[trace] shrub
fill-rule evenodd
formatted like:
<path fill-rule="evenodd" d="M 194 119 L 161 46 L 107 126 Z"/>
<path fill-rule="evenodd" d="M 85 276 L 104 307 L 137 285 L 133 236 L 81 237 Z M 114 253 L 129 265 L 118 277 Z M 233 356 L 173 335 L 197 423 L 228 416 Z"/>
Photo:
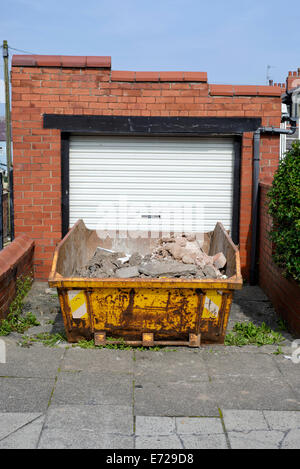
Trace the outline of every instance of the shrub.
<path fill-rule="evenodd" d="M 296 281 L 300 282 L 300 141 L 294 142 L 291 149 L 280 162 L 279 167 L 274 177 L 272 187 L 268 194 L 269 200 L 269 213 L 273 219 L 273 227 L 270 232 L 269 235 L 274 247 L 273 252 L 273 259 L 278 266 L 283 269 L 283 274 L 287 277 L 293 277 Z"/>

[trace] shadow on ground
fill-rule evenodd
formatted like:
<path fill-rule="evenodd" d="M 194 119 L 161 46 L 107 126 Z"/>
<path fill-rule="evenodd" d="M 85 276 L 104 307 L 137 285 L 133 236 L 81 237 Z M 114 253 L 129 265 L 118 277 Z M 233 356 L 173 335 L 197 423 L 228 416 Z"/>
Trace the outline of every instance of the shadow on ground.
<path fill-rule="evenodd" d="M 272 304 L 268 298 L 259 286 L 254 286 L 244 285 L 242 290 L 235 292 L 228 325 L 228 331 L 231 330 L 236 322 L 251 322 L 257 326 L 261 326 L 263 322 L 273 330 L 279 330 L 285 339 L 289 341 L 293 340 L 294 336 L 286 329 L 284 323 L 276 313 Z"/>

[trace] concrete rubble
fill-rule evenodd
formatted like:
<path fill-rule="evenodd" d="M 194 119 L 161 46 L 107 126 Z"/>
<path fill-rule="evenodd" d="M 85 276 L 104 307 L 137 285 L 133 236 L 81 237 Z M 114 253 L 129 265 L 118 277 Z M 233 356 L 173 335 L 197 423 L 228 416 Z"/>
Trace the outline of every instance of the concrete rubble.
<path fill-rule="evenodd" d="M 162 277 L 173 278 L 198 278 L 202 279 L 207 278 L 215 279 L 220 278 L 225 279 L 226 257 L 221 251 L 213 256 L 210 256 L 202 250 L 194 234 L 185 234 L 181 236 L 162 237 L 158 240 L 157 244 L 152 253 L 144 256 L 137 252 L 132 253 L 131 255 L 123 252 L 117 252 L 98 247 L 93 256 L 86 265 L 76 271 L 74 275 L 77 277 L 94 278 L 156 278 Z"/>

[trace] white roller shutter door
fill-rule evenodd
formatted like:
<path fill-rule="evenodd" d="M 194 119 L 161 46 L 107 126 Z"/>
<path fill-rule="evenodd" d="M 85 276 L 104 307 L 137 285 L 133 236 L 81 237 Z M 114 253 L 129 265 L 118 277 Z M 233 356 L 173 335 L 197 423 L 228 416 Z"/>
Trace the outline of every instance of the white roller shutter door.
<path fill-rule="evenodd" d="M 233 171 L 234 155 L 233 140 L 229 138 L 147 137 L 82 136 L 70 137 L 69 174 L 70 227 L 81 217 L 90 229 L 101 229 L 105 219 L 105 229 L 118 229 L 122 230 L 149 229 L 149 224 L 168 230 L 170 220 L 181 231 L 183 220 L 187 231 L 211 231 L 217 221 L 221 221 L 227 229 L 231 229 L 233 189 Z"/>

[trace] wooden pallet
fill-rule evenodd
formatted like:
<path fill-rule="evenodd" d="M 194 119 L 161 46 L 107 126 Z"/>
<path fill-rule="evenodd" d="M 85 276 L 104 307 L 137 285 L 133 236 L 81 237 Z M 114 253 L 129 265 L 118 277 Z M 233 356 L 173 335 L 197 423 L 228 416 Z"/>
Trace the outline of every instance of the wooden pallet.
<path fill-rule="evenodd" d="M 106 332 L 95 332 L 94 339 L 95 345 L 100 346 L 104 346 L 108 344 L 124 344 L 134 346 L 152 347 L 155 346 L 179 346 L 200 347 L 201 343 L 201 334 L 189 334 L 189 341 L 168 341 L 154 340 L 154 333 L 142 333 L 142 340 L 123 340 L 121 341 L 117 339 L 113 340 L 107 340 L 106 336 Z"/>

